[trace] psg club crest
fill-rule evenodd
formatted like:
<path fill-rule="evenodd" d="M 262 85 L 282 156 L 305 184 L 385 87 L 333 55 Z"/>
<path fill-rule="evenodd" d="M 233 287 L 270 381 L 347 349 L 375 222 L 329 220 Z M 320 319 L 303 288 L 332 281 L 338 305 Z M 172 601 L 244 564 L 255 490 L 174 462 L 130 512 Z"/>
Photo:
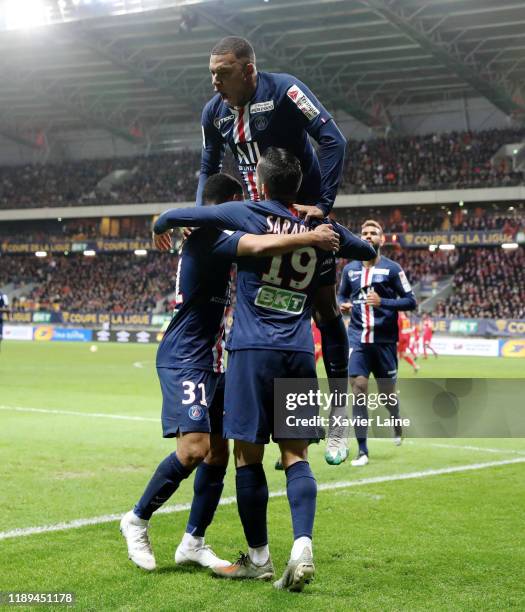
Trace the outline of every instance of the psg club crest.
<path fill-rule="evenodd" d="M 201 420 L 204 416 L 204 409 L 198 405 L 194 405 L 189 408 L 188 413 L 189 416 L 192 420 L 197 421 Z"/>
<path fill-rule="evenodd" d="M 254 123 L 255 128 L 259 131 L 261 131 L 265 130 L 268 125 L 268 120 L 264 115 L 260 115 L 255 118 Z"/>

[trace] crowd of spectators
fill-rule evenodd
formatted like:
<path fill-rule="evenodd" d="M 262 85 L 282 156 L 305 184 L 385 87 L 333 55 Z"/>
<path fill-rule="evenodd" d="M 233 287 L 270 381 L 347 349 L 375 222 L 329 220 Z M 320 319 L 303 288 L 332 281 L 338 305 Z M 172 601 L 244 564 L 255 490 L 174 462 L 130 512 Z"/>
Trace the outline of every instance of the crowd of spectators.
<path fill-rule="evenodd" d="M 395 191 L 509 186 L 523 183 L 523 174 L 512 172 L 512 165 L 507 158 L 493 165 L 490 160 L 503 144 L 521 142 L 525 136 L 525 130 L 508 130 L 461 132 L 375 139 L 359 141 L 349 140 L 340 193 L 366 193 Z M 200 150 L 185 150 L 177 152 L 130 158 L 120 158 L 0 167 L 0 208 L 18 208 L 98 204 L 192 201 L 195 195 L 200 164 Z M 233 157 L 228 151 L 225 162 L 225 170 L 236 173 Z M 116 170 L 121 172 L 110 180 L 100 181 Z"/>
<path fill-rule="evenodd" d="M 150 239 L 152 224 L 152 216 L 132 217 L 113 218 L 103 228 L 105 221 L 98 218 L 47 220 L 13 221 L 0 222 L 0 242 L 4 240 L 11 242 L 41 242 L 66 240 L 75 241 L 91 241 L 103 238 L 132 239 Z"/>
<path fill-rule="evenodd" d="M 362 223 L 371 218 L 380 222 L 388 236 L 398 233 L 411 232 L 469 231 L 500 231 L 513 238 L 520 231 L 525 232 L 525 202 L 510 204 L 492 204 L 474 207 L 464 206 L 419 206 L 385 207 L 373 209 L 347 208 L 335 208 L 332 214 L 335 219 L 355 232 L 359 233 Z M 51 240 L 91 241 L 103 238 L 134 239 L 149 239 L 153 220 L 151 216 L 121 217 L 109 219 L 92 218 L 76 219 L 13 221 L 0 222 L 0 241 L 21 242 L 45 242 Z"/>
<path fill-rule="evenodd" d="M 358 233 L 363 222 L 368 219 L 374 219 L 381 223 L 386 234 L 413 232 L 464 231 L 501 231 L 510 236 L 514 236 L 519 231 L 525 231 L 525 204 L 521 202 L 510 205 L 506 204 L 495 204 L 471 206 L 458 204 L 446 206 L 442 205 L 423 206 L 384 207 L 372 209 L 368 207 L 364 209 L 354 208 L 335 208 L 333 214 L 337 221 L 349 227 L 354 231 Z"/>
<path fill-rule="evenodd" d="M 0 209 L 101 204 L 115 204 L 157 202 L 177 202 L 195 198 L 200 162 L 200 151 L 185 150 L 175 153 L 147 156 L 54 163 L 0 167 Z M 112 173 L 116 173 L 110 181 L 99 182 Z"/>
<path fill-rule="evenodd" d="M 166 297 L 173 293 L 178 259 L 175 255 L 152 252 L 142 258 L 129 253 L 101 254 L 91 257 L 75 254 L 67 256 L 62 254 L 40 258 L 30 255 L 5 255 L 0 258 L 0 287 L 13 282 L 22 290 L 12 302 L 13 310 L 131 312 L 143 313 L 157 311 L 170 312 L 174 304 Z M 499 247 L 471 248 L 430 252 L 426 249 L 401 249 L 397 247 L 384 248 L 384 254 L 393 258 L 403 267 L 411 283 L 439 281 L 447 276 L 453 276 L 453 293 L 444 301 L 438 303 L 433 313 L 435 316 L 479 318 L 525 318 L 525 250 L 521 247 L 515 250 L 504 250 Z M 338 266 L 340 272 L 344 263 L 341 259 Z"/>
<path fill-rule="evenodd" d="M 514 250 L 504 250 L 500 248 L 476 248 L 474 249 L 463 249 L 453 279 L 454 292 L 448 299 L 439 303 L 434 312 L 434 316 L 474 318 L 525 318 L 525 250 L 521 248 Z"/>
<path fill-rule="evenodd" d="M 394 260 L 402 266 L 411 284 L 419 282 L 431 282 L 454 274 L 458 265 L 459 255 L 458 250 L 450 251 L 436 251 L 431 253 L 428 249 L 400 249 L 394 251 L 391 256 Z"/>
<path fill-rule="evenodd" d="M 14 281 L 22 290 L 25 285 L 28 289 L 12 301 L 11 308 L 15 310 L 50 311 L 127 312 L 143 313 L 155 311 L 158 301 L 174 290 L 178 258 L 174 255 L 151 252 L 146 256 L 140 257 L 129 253 L 115 254 L 101 254 L 94 257 L 87 257 L 80 254 L 66 256 L 62 254 L 57 256 L 42 258 L 26 255 L 3 256 L 0 261 L 0 286 Z"/>
<path fill-rule="evenodd" d="M 343 180 L 343 192 L 360 193 L 417 190 L 510 186 L 523 183 L 523 174 L 514 172 L 508 158 L 492 166 L 491 159 L 503 144 L 521 142 L 525 135 L 525 130 L 513 130 L 509 129 L 474 132 L 457 132 L 361 141 L 350 141 L 346 159 L 346 169 Z"/>

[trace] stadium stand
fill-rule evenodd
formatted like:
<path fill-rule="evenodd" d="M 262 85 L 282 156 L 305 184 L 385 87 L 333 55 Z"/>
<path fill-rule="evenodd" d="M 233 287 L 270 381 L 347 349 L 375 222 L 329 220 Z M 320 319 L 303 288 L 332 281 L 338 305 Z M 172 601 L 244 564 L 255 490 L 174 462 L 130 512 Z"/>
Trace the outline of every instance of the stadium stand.
<path fill-rule="evenodd" d="M 525 136 L 525 130 L 495 130 L 476 132 L 460 132 L 375 139 L 363 141 L 351 140 L 348 145 L 346 167 L 340 193 L 363 193 L 460 188 L 512 186 L 523 183 L 523 174 L 513 172 L 508 158 L 492 166 L 491 159 L 503 144 L 521 141 Z M 185 150 L 175 153 L 154 155 L 147 157 L 103 159 L 41 165 L 5 166 L 0 168 L 0 209 L 52 206 L 68 206 L 103 203 L 112 204 L 191 201 L 195 196 L 200 159 L 200 151 Z M 98 186 L 100 181 L 116 170 L 128 170 L 127 179 L 103 190 Z M 236 174 L 232 157 L 227 154 L 224 169 Z"/>
<path fill-rule="evenodd" d="M 525 205 L 521 203 L 511 204 L 501 203 L 499 204 L 481 205 L 415 206 L 368 208 L 364 211 L 351 208 L 334 209 L 334 217 L 340 222 L 357 232 L 365 220 L 371 218 L 375 219 L 383 225 L 385 232 L 390 233 L 444 231 L 480 231 L 501 230 L 512 236 L 525 227 Z"/>
<path fill-rule="evenodd" d="M 454 293 L 446 301 L 440 302 L 434 312 L 435 316 L 478 318 L 512 318 L 521 319 L 525 318 L 525 252 L 523 248 L 511 251 L 495 248 L 474 248 L 470 249 L 461 249 L 453 281 Z"/>
<path fill-rule="evenodd" d="M 144 257 L 138 257 L 132 254 L 102 254 L 95 257 L 88 257 L 78 254 L 38 258 L 33 255 L 17 255 L 2 257 L 0 269 L 0 286 L 9 282 L 19 286 L 27 285 L 29 289 L 14 300 L 10 307 L 15 311 L 33 310 L 52 311 L 66 310 L 73 311 L 136 312 L 153 312 L 158 301 L 173 290 L 178 258 L 172 255 L 153 252 Z"/>
<path fill-rule="evenodd" d="M 13 310 L 76 311 L 141 312 L 154 312 L 159 301 L 165 298 L 159 311 L 170 312 L 174 302 L 164 297 L 173 292 L 178 257 L 151 252 L 145 257 L 137 257 L 130 253 L 100 254 L 92 258 L 78 254 L 66 256 L 62 254 L 40 259 L 32 255 L 2 256 L 0 270 L 0 286 L 9 282 L 19 287 L 26 285 L 31 288 L 12 303 Z M 402 265 L 412 283 L 438 280 L 446 276 L 453 276 L 453 294 L 445 301 L 438 302 L 433 312 L 434 316 L 481 318 L 525 318 L 525 253 L 523 248 L 507 251 L 497 247 L 459 248 L 453 251 L 438 251 L 431 253 L 426 249 L 404 249 L 389 247 L 384 254 L 392 257 Z M 339 261 L 339 275 L 345 262 Z"/>

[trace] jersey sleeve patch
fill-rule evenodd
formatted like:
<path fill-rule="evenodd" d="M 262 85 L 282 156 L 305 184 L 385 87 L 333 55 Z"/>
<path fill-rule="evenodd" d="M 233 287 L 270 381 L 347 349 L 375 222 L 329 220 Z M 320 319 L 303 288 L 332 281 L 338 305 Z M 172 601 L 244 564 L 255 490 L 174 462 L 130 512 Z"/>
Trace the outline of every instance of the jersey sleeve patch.
<path fill-rule="evenodd" d="M 316 117 L 320 114 L 320 111 L 306 95 L 297 85 L 293 85 L 288 89 L 286 94 L 305 116 L 310 120 L 314 119 Z"/>
<path fill-rule="evenodd" d="M 401 284 L 403 288 L 407 293 L 411 291 L 412 289 L 404 271 L 402 269 L 399 273 L 399 278 L 401 282 Z"/>

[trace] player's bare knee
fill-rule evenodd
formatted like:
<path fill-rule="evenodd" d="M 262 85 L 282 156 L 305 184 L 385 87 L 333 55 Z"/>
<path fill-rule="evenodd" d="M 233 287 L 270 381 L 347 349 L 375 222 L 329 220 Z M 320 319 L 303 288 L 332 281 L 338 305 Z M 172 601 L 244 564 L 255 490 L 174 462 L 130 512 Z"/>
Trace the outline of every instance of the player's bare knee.
<path fill-rule="evenodd" d="M 363 376 L 352 377 L 350 381 L 352 389 L 352 393 L 355 395 L 363 394 L 367 394 L 368 390 L 368 379 Z"/>
<path fill-rule="evenodd" d="M 308 461 L 308 441 L 304 440 L 284 440 L 279 443 L 281 454 L 281 459 L 284 469 L 286 469 L 295 463 L 301 461 Z"/>
<path fill-rule="evenodd" d="M 210 465 L 227 466 L 229 459 L 230 452 L 229 449 L 229 444 L 228 440 L 223 439 L 222 436 L 213 433 L 210 437 L 210 447 L 205 459 L 206 463 Z"/>
<path fill-rule="evenodd" d="M 210 450 L 210 438 L 209 434 L 192 432 L 184 434 L 177 439 L 177 455 L 182 464 L 189 468 L 195 467 L 205 459 Z"/>
<path fill-rule="evenodd" d="M 264 455 L 264 445 L 250 443 L 238 440 L 235 440 L 234 445 L 234 455 L 236 467 L 242 467 L 244 466 L 262 462 Z"/>

